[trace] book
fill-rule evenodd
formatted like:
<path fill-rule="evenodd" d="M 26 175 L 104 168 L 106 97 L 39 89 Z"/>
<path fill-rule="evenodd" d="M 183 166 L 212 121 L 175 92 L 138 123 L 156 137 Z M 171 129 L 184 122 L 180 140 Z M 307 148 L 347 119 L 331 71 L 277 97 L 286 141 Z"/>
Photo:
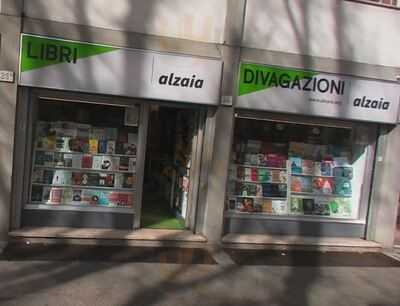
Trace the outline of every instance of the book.
<path fill-rule="evenodd" d="M 351 196 L 352 194 L 352 187 L 351 180 L 345 177 L 339 177 L 339 176 L 334 178 L 334 193 L 338 195 L 345 196 Z"/>
<path fill-rule="evenodd" d="M 313 190 L 312 177 L 292 177 L 291 182 L 291 191 L 294 192 L 312 192 Z"/>
<path fill-rule="evenodd" d="M 124 174 L 123 188 L 133 188 L 134 182 L 134 176 L 131 174 Z"/>
<path fill-rule="evenodd" d="M 54 159 L 54 153 L 52 152 L 36 151 L 35 159 L 35 163 L 36 165 L 47 166 L 51 167 L 55 164 L 53 163 Z"/>
<path fill-rule="evenodd" d="M 297 174 L 301 174 L 302 172 L 302 158 L 298 157 L 290 157 L 289 159 L 291 167 L 291 169 L 292 173 Z"/>
<path fill-rule="evenodd" d="M 55 170 L 44 170 L 43 173 L 43 184 L 51 184 L 53 183 L 54 171 Z"/>
<path fill-rule="evenodd" d="M 66 188 L 63 190 L 62 197 L 62 203 L 66 204 L 67 203 L 71 203 L 73 200 L 73 192 L 72 188 Z"/>
<path fill-rule="evenodd" d="M 69 148 L 70 140 L 72 138 L 68 137 L 57 137 L 55 147 L 56 145 L 56 150 L 64 152 L 70 152 L 70 146 Z"/>
<path fill-rule="evenodd" d="M 62 200 L 62 196 L 63 190 L 62 188 L 51 188 L 50 193 L 50 197 L 49 201 L 50 203 L 48 204 L 60 204 Z"/>
<path fill-rule="evenodd" d="M 113 165 L 112 164 L 112 157 L 110 156 L 102 156 L 101 167 L 102 170 L 112 170 Z"/>
<path fill-rule="evenodd" d="M 100 141 L 101 140 L 106 140 L 106 132 L 104 128 L 92 127 L 90 131 L 90 138 L 92 139 L 96 139 Z"/>
<path fill-rule="evenodd" d="M 329 216 L 330 214 L 330 209 L 329 200 L 322 198 L 316 198 L 314 204 L 314 208 L 313 213 L 314 215 Z"/>
<path fill-rule="evenodd" d="M 303 203 L 301 198 L 296 197 L 292 197 L 290 201 L 290 213 L 293 214 L 298 214 L 300 215 L 304 213 L 303 208 Z"/>
<path fill-rule="evenodd" d="M 99 176 L 99 181 L 98 185 L 100 186 L 109 187 L 113 187 L 114 185 L 114 174 L 100 173 Z"/>
<path fill-rule="evenodd" d="M 286 214 L 287 212 L 287 208 L 286 201 L 278 200 L 272 200 L 272 213 L 278 215 Z"/>
<path fill-rule="evenodd" d="M 97 154 L 98 152 L 98 139 L 89 139 L 89 153 L 93 154 Z"/>
<path fill-rule="evenodd" d="M 52 184 L 55 185 L 71 185 L 72 181 L 72 175 L 70 171 L 62 170 L 55 170 L 53 177 Z"/>
<path fill-rule="evenodd" d="M 352 213 L 351 203 L 351 199 L 345 198 L 335 198 L 330 200 L 329 204 L 331 213 L 332 216 L 339 217 L 351 217 Z"/>
<path fill-rule="evenodd" d="M 116 142 L 112 140 L 108 140 L 107 142 L 106 153 L 109 154 L 115 154 L 116 144 Z"/>
<path fill-rule="evenodd" d="M 64 154 L 59 152 L 55 152 L 54 154 L 54 158 L 53 162 L 54 166 L 63 167 L 64 167 Z"/>
<path fill-rule="evenodd" d="M 119 170 L 122 171 L 128 171 L 129 169 L 129 157 L 122 156 L 121 158 L 120 156 L 119 165 Z"/>
<path fill-rule="evenodd" d="M 313 191 L 314 193 L 325 194 L 332 194 L 334 190 L 334 182 L 333 178 L 318 177 L 314 177 L 313 180 Z"/>
<path fill-rule="evenodd" d="M 46 170 L 40 169 L 34 169 L 32 175 L 32 182 L 37 183 L 43 183 L 44 181 L 44 171 Z"/>
<path fill-rule="evenodd" d="M 272 200 L 268 199 L 263 199 L 262 204 L 262 212 L 265 213 L 271 214 L 273 213 L 272 204 Z"/>
<path fill-rule="evenodd" d="M 80 169 L 82 165 L 82 159 L 83 155 L 81 154 L 72 154 L 72 167 L 75 168 Z"/>
<path fill-rule="evenodd" d="M 103 157 L 98 155 L 94 155 L 96 156 L 93 156 L 92 163 L 92 168 L 97 170 L 101 170 L 102 168 Z"/>
<path fill-rule="evenodd" d="M 240 211 L 245 212 L 254 212 L 254 200 L 251 198 L 243 198 L 242 203 L 242 207 L 241 205 Z"/>
<path fill-rule="evenodd" d="M 82 190 L 80 189 L 73 189 L 72 192 L 72 202 L 80 203 L 82 200 Z"/>
<path fill-rule="evenodd" d="M 303 206 L 303 210 L 305 215 L 312 215 L 314 211 L 314 199 L 309 198 L 305 198 L 302 200 Z"/>
<path fill-rule="evenodd" d="M 92 155 L 91 155 L 86 154 L 82 156 L 82 161 L 81 168 L 85 168 L 90 169 L 92 168 L 93 159 Z"/>
<path fill-rule="evenodd" d="M 114 177 L 114 184 L 115 188 L 123 188 L 124 176 L 124 174 L 122 173 L 116 173 Z"/>
<path fill-rule="evenodd" d="M 308 160 L 304 159 L 302 161 L 301 167 L 302 165 L 302 173 L 305 174 L 312 175 L 314 171 L 314 164 L 312 160 Z"/>
<path fill-rule="evenodd" d="M 31 195 L 31 201 L 34 202 L 42 202 L 43 198 L 43 186 L 34 185 L 32 186 Z"/>
<path fill-rule="evenodd" d="M 104 139 L 98 141 L 98 153 L 106 153 L 107 151 L 107 140 L 102 140 Z"/>
<path fill-rule="evenodd" d="M 72 175 L 72 184 L 75 185 L 81 185 L 82 181 L 82 173 L 78 172 L 73 172 Z"/>
<path fill-rule="evenodd" d="M 73 156 L 75 155 L 71 154 L 64 154 L 63 159 L 63 164 L 64 162 L 63 166 L 66 167 L 72 167 L 73 165 Z"/>

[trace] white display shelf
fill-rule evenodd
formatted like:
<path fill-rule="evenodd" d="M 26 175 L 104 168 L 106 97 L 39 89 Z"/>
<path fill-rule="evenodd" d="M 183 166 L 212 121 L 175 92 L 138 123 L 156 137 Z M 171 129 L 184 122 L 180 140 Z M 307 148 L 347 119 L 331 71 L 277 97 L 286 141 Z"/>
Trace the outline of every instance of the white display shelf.
<path fill-rule="evenodd" d="M 300 176 L 315 177 L 330 178 L 334 178 L 334 176 L 319 175 L 309 174 L 293 173 L 292 171 L 291 175 L 294 176 Z"/>
<path fill-rule="evenodd" d="M 236 163 L 233 165 L 239 166 L 246 167 L 267 169 L 274 170 L 286 171 L 287 170 L 286 168 L 274 167 L 262 166 L 250 164 L 240 164 Z"/>
<path fill-rule="evenodd" d="M 285 184 L 286 186 L 287 182 L 273 181 L 252 181 L 236 179 L 230 179 L 230 181 L 235 181 L 243 183 L 247 183 L 260 184 Z"/>
<path fill-rule="evenodd" d="M 66 203 L 60 204 L 53 204 L 35 203 L 31 203 L 24 206 L 25 209 L 38 210 L 47 210 L 70 211 L 76 211 L 97 212 L 118 213 L 131 214 L 135 213 L 133 208 L 125 207 L 108 206 L 94 205 L 70 204 Z"/>
<path fill-rule="evenodd" d="M 229 197 L 245 198 L 263 199 L 267 199 L 282 200 L 287 200 L 287 198 L 285 197 L 272 197 L 256 196 L 250 196 L 236 195 L 232 195 Z"/>
<path fill-rule="evenodd" d="M 308 215 L 292 213 L 280 214 L 273 214 L 258 212 L 242 212 L 235 210 L 226 210 L 224 216 L 226 218 L 232 218 L 255 219 L 272 219 L 297 221 L 318 222 L 332 222 L 341 223 L 362 224 L 366 224 L 366 222 L 362 220 L 354 219 L 350 217 L 327 216 L 315 215 Z"/>
<path fill-rule="evenodd" d="M 353 196 L 351 195 L 347 195 L 329 194 L 318 193 L 304 192 L 297 192 L 291 191 L 291 196 L 294 197 L 308 196 L 315 197 L 325 197 L 342 198 L 350 198 Z"/>
<path fill-rule="evenodd" d="M 79 172 L 87 172 L 96 173 L 100 172 L 105 173 L 117 173 L 134 174 L 137 172 L 136 171 L 116 170 L 95 169 L 91 168 L 75 168 L 71 167 L 55 166 L 50 166 L 36 165 L 35 163 L 34 168 L 37 168 L 51 170 L 69 170 Z"/>
<path fill-rule="evenodd" d="M 72 154 L 90 155 L 93 156 L 102 156 L 121 157 L 127 157 L 134 158 L 137 156 L 135 155 L 119 154 L 101 153 L 80 152 L 72 151 L 53 150 L 44 149 L 40 148 L 36 148 L 33 150 L 38 151 L 55 153 Z"/>
<path fill-rule="evenodd" d="M 70 185 L 52 184 L 48 184 L 32 182 L 32 185 L 36 185 L 49 187 L 58 188 L 65 188 L 84 189 L 97 189 L 111 191 L 121 191 L 132 192 L 136 190 L 135 188 L 128 188 L 108 187 L 99 186 L 81 185 Z"/>

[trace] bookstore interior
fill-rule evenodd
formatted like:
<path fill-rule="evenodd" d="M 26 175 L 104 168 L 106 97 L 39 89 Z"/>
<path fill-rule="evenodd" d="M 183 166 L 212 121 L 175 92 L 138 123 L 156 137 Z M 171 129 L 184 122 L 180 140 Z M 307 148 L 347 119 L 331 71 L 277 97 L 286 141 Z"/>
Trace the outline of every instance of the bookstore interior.
<path fill-rule="evenodd" d="M 232 220 L 243 218 L 252 219 L 313 221 L 350 222 L 365 222 L 366 210 L 362 203 L 367 203 L 365 196 L 369 192 L 366 183 L 367 176 L 368 130 L 361 130 L 351 126 L 318 125 L 317 123 L 285 120 L 265 119 L 255 120 L 246 116 L 241 117 L 236 114 L 232 151 L 229 171 L 226 207 L 226 216 Z M 252 230 L 243 226 L 233 231 L 242 231 L 251 232 Z M 252 227 L 251 222 L 246 224 Z"/>
<path fill-rule="evenodd" d="M 185 219 L 188 209 L 192 140 L 195 130 L 195 111 L 191 109 L 182 109 L 152 105 L 148 123 L 148 133 L 145 160 L 138 160 L 139 130 L 144 126 L 139 126 L 140 104 L 126 107 L 100 104 L 38 99 L 32 115 L 32 157 L 27 200 L 22 213 L 22 226 L 53 226 L 98 227 L 131 229 L 138 226 L 134 222 L 134 214 L 141 214 L 141 227 L 181 229 L 185 228 Z M 141 177 L 136 165 L 145 162 L 142 205 L 138 205 L 138 196 Z"/>

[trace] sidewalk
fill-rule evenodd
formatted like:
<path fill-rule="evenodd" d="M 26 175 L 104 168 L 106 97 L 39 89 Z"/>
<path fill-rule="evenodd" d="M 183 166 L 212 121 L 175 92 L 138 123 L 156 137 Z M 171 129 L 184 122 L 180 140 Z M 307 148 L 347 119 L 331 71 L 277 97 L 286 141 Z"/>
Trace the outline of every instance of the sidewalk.
<path fill-rule="evenodd" d="M 236 250 L 210 251 L 195 249 L 158 248 L 96 247 L 55 246 L 44 247 L 30 246 L 9 248 L 0 258 L 0 306 L 19 305 L 29 306 L 48 305 L 67 306 L 92 305 L 180 305 L 240 305 L 281 305 L 350 306 L 366 305 L 371 306 L 400 305 L 400 263 L 381 254 L 372 254 L 263 251 L 240 251 Z"/>

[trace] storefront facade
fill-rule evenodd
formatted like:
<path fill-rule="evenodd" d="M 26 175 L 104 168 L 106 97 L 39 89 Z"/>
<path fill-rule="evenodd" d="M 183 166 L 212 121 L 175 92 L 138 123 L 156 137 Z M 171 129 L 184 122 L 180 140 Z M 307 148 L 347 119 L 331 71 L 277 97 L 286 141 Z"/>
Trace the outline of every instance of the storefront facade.
<path fill-rule="evenodd" d="M 166 228 L 183 230 L 202 237 L 211 244 L 236 242 L 234 235 L 262 236 L 275 237 L 340 237 L 375 241 L 386 247 L 393 247 L 399 189 L 395 184 L 400 178 L 397 155 L 400 150 L 400 131 L 398 126 L 399 86 L 397 81 L 399 63 L 393 52 L 399 40 L 385 29 L 397 23 L 398 11 L 347 1 L 310 1 L 304 6 L 287 6 L 285 1 L 220 1 L 187 2 L 172 10 L 162 1 L 149 4 L 121 0 L 121 5 L 104 10 L 101 1 L 50 4 L 43 0 L 12 6 L 10 1 L 4 1 L 0 22 L 9 28 L 6 35 L 1 27 L 2 47 L 1 69 L 15 72 L 15 83 L 0 84 L 7 92 L 8 117 L 13 119 L 2 129 L 7 145 L 2 147 L 4 191 L 0 207 L 0 240 L 5 241 L 14 236 L 23 237 L 25 228 L 97 228 L 133 231 L 159 222 L 146 209 L 158 201 L 165 203 L 176 215 Z M 349 32 L 346 27 L 333 28 L 331 23 L 314 25 L 314 20 L 334 20 L 349 15 L 359 21 L 358 33 Z M 367 47 L 360 38 L 373 35 L 382 39 L 379 51 Z M 383 19 L 388 26 L 375 27 L 365 20 Z M 297 19 L 307 13 L 316 18 Z M 279 19 L 264 22 L 269 15 Z M 99 15 L 88 12 L 105 11 Z M 295 27 L 305 21 L 307 26 Z M 290 12 L 295 22 L 286 16 Z"/>
<path fill-rule="evenodd" d="M 21 166 L 16 175 L 18 179 L 16 193 L 20 195 L 14 208 L 13 228 L 49 226 L 86 228 L 103 228 L 133 230 L 139 228 L 153 217 L 151 210 L 146 220 L 142 213 L 143 201 L 149 206 L 149 193 L 160 193 L 154 200 L 159 207 L 164 201 L 178 215 L 181 229 L 195 229 L 201 153 L 203 149 L 204 127 L 208 109 L 218 105 L 222 63 L 219 59 L 200 58 L 116 47 L 49 37 L 21 34 L 20 94 L 18 118 L 17 140 L 21 145 L 16 161 Z M 171 128 L 170 135 L 156 134 L 156 144 L 146 143 L 152 139 L 148 134 L 157 129 L 157 119 L 150 118 L 155 111 L 158 117 L 161 108 L 166 115 L 161 119 L 164 127 L 155 132 L 160 134 Z M 172 137 L 172 141 L 155 150 L 150 147 L 159 145 L 161 137 Z M 166 182 L 159 181 L 169 167 L 173 174 L 165 175 Z M 174 146 L 170 155 L 164 146 Z M 176 121 L 174 125 L 165 126 L 165 122 Z M 148 189 L 145 180 L 146 170 L 148 178 Z M 165 164 L 158 165 L 161 156 Z"/>
<path fill-rule="evenodd" d="M 379 133 L 379 123 L 393 125 L 397 123 L 399 97 L 398 84 L 305 70 L 250 63 L 241 63 L 237 98 L 235 107 L 232 146 L 229 169 L 224 229 L 225 233 L 336 237 L 350 237 L 365 238 L 377 141 Z"/>

